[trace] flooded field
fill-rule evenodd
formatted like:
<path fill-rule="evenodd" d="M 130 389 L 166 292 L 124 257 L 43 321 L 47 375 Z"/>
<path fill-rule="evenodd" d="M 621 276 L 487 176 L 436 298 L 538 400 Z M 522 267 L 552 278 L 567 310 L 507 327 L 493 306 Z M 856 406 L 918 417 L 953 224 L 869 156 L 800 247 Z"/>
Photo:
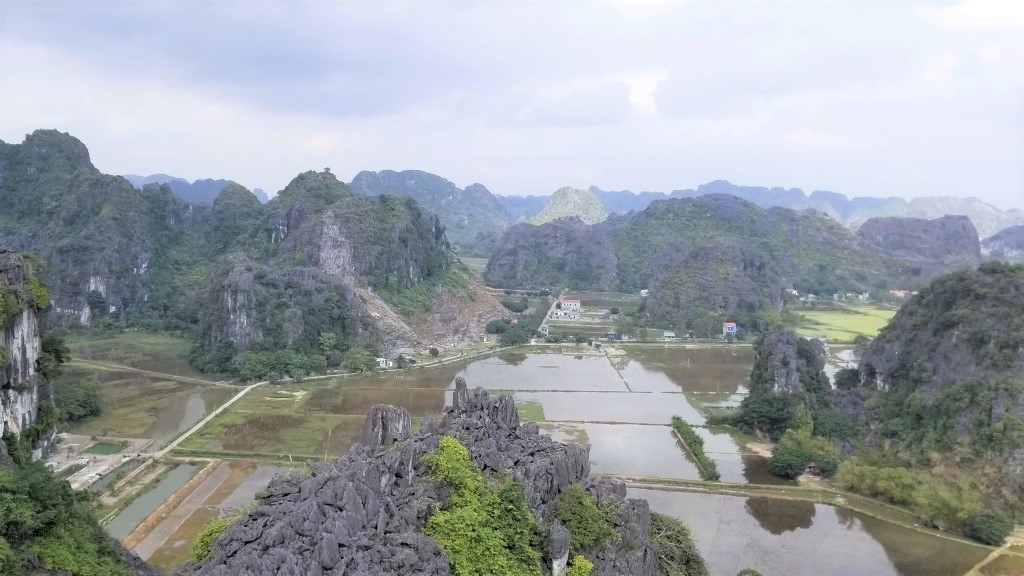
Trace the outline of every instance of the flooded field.
<path fill-rule="evenodd" d="M 656 346 L 628 348 L 615 355 L 562 353 L 560 348 L 536 348 L 527 353 L 504 354 L 455 365 L 265 387 L 254 390 L 179 446 L 186 454 L 303 459 L 333 457 L 345 453 L 357 437 L 363 417 L 373 404 L 387 403 L 406 407 L 415 419 L 438 415 L 450 401 L 456 377 L 465 377 L 471 388 L 481 386 L 495 393 L 513 394 L 524 418 L 543 422 L 545 429 L 560 438 L 590 445 L 594 470 L 611 474 L 683 479 L 698 479 L 696 469 L 667 426 L 675 414 L 700 427 L 705 423 L 700 407 L 709 402 L 723 402 L 746 393 L 744 385 L 752 362 L 752 351 L 742 346 L 707 349 Z M 724 481 L 778 483 L 778 479 L 767 472 L 764 459 L 745 449 L 736 431 L 702 429 L 709 456 L 717 461 Z"/>
<path fill-rule="evenodd" d="M 124 538 L 171 496 L 175 492 L 191 479 L 199 470 L 201 466 L 185 464 L 181 464 L 168 471 L 157 483 L 137 497 L 106 525 L 105 529 L 109 535 L 119 540 Z"/>
<path fill-rule="evenodd" d="M 699 549 L 713 574 L 732 575 L 748 567 L 765 574 L 785 574 L 791 576 L 817 576 L 823 574 L 834 576 L 961 576 L 989 553 L 987 548 L 957 542 L 909 529 L 839 508 L 809 502 L 637 489 L 629 489 L 629 496 L 649 500 L 652 509 L 687 522 L 693 531 Z"/>
<path fill-rule="evenodd" d="M 153 448 L 159 448 L 198 422 L 228 399 L 235 390 L 231 387 L 207 385 L 168 379 L 148 374 L 72 365 L 67 368 L 60 380 L 70 382 L 92 380 L 98 383 L 104 411 L 102 415 L 84 422 L 70 430 L 75 434 L 125 438 L 142 438 L 155 440 Z"/>

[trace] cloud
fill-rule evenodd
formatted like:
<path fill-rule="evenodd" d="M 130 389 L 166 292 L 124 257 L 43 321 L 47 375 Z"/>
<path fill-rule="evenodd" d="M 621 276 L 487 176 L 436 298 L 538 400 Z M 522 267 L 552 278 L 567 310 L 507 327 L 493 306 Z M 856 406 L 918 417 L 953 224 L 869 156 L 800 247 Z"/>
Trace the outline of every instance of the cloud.
<path fill-rule="evenodd" d="M 298 171 L 327 167 L 346 178 L 361 170 L 424 168 L 461 184 L 480 181 L 498 193 L 546 193 L 567 182 L 590 182 L 605 188 L 664 190 L 690 187 L 717 178 L 758 185 L 830 189 L 853 195 L 977 195 L 998 205 L 1024 205 L 1024 149 L 1020 96 L 1024 91 L 1024 49 L 1016 2 L 833 3 L 810 0 L 732 4 L 707 0 L 571 3 L 430 2 L 266 2 L 175 0 L 80 2 L 9 0 L 0 11 L 0 139 L 16 142 L 34 128 L 51 127 L 74 133 L 88 145 L 99 169 L 117 173 L 168 173 L 189 178 L 229 178 L 270 191 L 281 189 Z"/>
<path fill-rule="evenodd" d="M 926 7 L 924 12 L 927 18 L 936 25 L 944 28 L 961 31 L 981 32 L 986 31 L 1019 31 L 1024 30 L 1024 4 L 1018 0 L 961 0 L 953 5 L 933 7 Z"/>

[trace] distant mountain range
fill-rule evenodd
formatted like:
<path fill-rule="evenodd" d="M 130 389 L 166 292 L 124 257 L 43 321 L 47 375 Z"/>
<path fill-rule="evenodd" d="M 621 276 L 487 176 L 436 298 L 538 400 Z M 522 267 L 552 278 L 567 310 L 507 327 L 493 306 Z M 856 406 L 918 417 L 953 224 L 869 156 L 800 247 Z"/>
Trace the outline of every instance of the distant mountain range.
<path fill-rule="evenodd" d="M 140 190 L 145 186 L 151 184 L 165 184 L 179 197 L 189 202 L 212 204 L 220 192 L 233 181 L 222 179 L 202 179 L 191 182 L 182 178 L 160 173 L 147 176 L 128 174 L 123 175 L 136 189 Z M 251 191 L 263 204 L 269 201 L 268 196 L 262 189 L 256 188 Z"/>
<path fill-rule="evenodd" d="M 687 198 L 716 193 L 728 194 L 744 199 L 764 208 L 781 207 L 797 210 L 814 209 L 827 214 L 848 227 L 857 228 L 871 217 L 893 216 L 932 219 L 948 215 L 963 215 L 971 219 L 981 238 L 986 238 L 1008 227 L 1024 223 L 1024 211 L 1018 209 L 1002 210 L 976 198 L 932 197 L 921 197 L 908 200 L 902 198 L 848 197 L 840 193 L 825 191 L 815 191 L 808 195 L 798 188 L 739 186 L 723 180 L 716 180 L 693 189 L 675 190 L 669 193 L 655 192 L 606 191 L 592 185 L 590 189 L 610 213 L 624 214 L 630 211 L 645 209 L 654 200 L 673 198 Z"/>
<path fill-rule="evenodd" d="M 835 192 L 817 191 L 808 194 L 797 188 L 738 186 L 721 179 L 690 189 L 656 192 L 607 191 L 593 185 L 586 191 L 563 187 L 551 195 L 505 196 L 493 194 L 482 184 L 473 184 L 463 189 L 443 178 L 427 172 L 411 170 L 398 172 L 386 170 L 379 172 L 360 172 L 350 185 L 354 192 L 367 195 L 400 194 L 411 197 L 428 210 L 437 214 L 447 229 L 448 238 L 459 253 L 476 256 L 490 256 L 497 237 L 517 223 L 543 224 L 556 218 L 576 217 L 587 223 L 599 222 L 609 215 L 621 215 L 646 209 L 653 201 L 675 198 L 693 198 L 711 194 L 726 194 L 743 199 L 765 209 L 776 207 L 798 210 L 812 209 L 827 215 L 848 228 L 855 230 L 871 218 L 894 216 L 905 218 L 934 219 L 953 214 L 969 217 L 981 238 L 987 238 L 1008 227 L 1024 224 L 1024 211 L 1017 209 L 1003 210 L 975 198 L 925 197 L 908 200 L 901 198 L 848 197 Z"/>
<path fill-rule="evenodd" d="M 982 251 L 986 258 L 995 259 L 1002 259 L 1020 262 L 1024 262 L 1024 225 L 1019 225 L 1005 229 L 994 235 L 983 240 L 981 244 Z"/>

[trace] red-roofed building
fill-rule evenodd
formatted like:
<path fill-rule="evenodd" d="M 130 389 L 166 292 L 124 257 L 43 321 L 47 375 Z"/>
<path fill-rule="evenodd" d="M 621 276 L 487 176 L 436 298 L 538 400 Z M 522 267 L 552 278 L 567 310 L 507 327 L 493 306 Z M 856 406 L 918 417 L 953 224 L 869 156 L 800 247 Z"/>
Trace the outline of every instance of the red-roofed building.
<path fill-rule="evenodd" d="M 731 334 L 731 335 L 736 336 L 737 330 L 737 324 L 734 322 L 723 322 L 723 336 L 727 336 Z"/>

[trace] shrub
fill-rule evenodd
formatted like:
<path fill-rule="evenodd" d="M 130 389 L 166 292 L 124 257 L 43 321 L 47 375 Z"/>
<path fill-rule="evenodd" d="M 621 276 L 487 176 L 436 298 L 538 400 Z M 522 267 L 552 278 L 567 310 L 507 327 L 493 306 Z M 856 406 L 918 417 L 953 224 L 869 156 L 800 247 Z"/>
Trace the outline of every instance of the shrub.
<path fill-rule="evenodd" d="M 703 448 L 703 440 L 689 423 L 677 416 L 673 416 L 671 422 L 673 428 L 683 439 L 687 447 L 696 461 L 698 471 L 703 480 L 718 481 L 720 478 L 716 462 L 706 455 Z"/>
<path fill-rule="evenodd" d="M 967 535 L 976 540 L 985 544 L 996 546 L 1002 545 L 1005 540 L 1013 531 L 1013 521 L 1004 514 L 998 511 L 987 510 L 974 515 L 969 522 L 967 529 Z"/>
<path fill-rule="evenodd" d="M 811 436 L 809 428 L 798 430 L 787 430 L 778 444 L 773 450 L 773 454 L 768 466 L 774 474 L 792 479 L 803 473 L 809 463 L 815 462 L 822 476 L 828 477 L 834 475 L 839 466 L 840 460 L 838 450 L 825 438 Z"/>
<path fill-rule="evenodd" d="M 839 484 L 849 490 L 866 496 L 883 498 L 895 504 L 900 504 L 904 505 L 913 503 L 918 487 L 918 482 L 910 470 L 902 468 L 882 467 L 866 465 L 854 458 L 840 465 L 836 478 Z"/>
<path fill-rule="evenodd" d="M 435 358 L 439 356 L 440 353 L 438 349 L 434 347 L 430 347 L 429 352 L 430 356 Z"/>
<path fill-rule="evenodd" d="M 571 533 L 570 549 L 576 551 L 602 546 L 616 535 L 613 526 L 610 511 L 600 509 L 592 496 L 580 484 L 571 484 L 564 489 L 556 502 L 555 515 Z"/>
<path fill-rule="evenodd" d="M 656 548 L 658 552 L 658 574 L 662 576 L 708 576 L 709 572 L 694 542 L 689 529 L 683 522 L 671 517 L 651 512 L 651 542 Z"/>
<path fill-rule="evenodd" d="M 34 307 L 40 310 L 44 310 L 49 306 L 50 298 L 48 290 L 38 278 L 31 276 L 27 279 L 26 284 L 29 296 Z"/>
<path fill-rule="evenodd" d="M 525 311 L 528 307 L 528 303 L 525 298 L 521 300 L 510 300 L 506 299 L 501 301 L 501 304 L 507 309 L 513 312 L 517 313 L 521 313 Z"/>
<path fill-rule="evenodd" d="M 521 486 L 509 480 L 487 483 L 471 459 L 467 449 L 451 436 L 445 436 L 440 441 L 438 451 L 424 456 L 423 460 L 433 477 L 453 489 L 447 504 L 428 518 L 423 532 L 443 543 L 454 576 L 475 576 L 481 574 L 500 574 L 512 576 L 541 576 L 540 554 L 536 549 L 540 542 L 540 536 L 533 516 L 526 504 Z"/>
<path fill-rule="evenodd" d="M 589 576 L 594 567 L 593 563 L 588 560 L 582 555 L 575 555 L 573 558 L 566 572 L 566 576 Z"/>
<path fill-rule="evenodd" d="M 200 562 L 208 556 L 214 542 L 239 516 L 229 518 L 217 518 L 207 525 L 197 537 L 190 551 L 190 557 L 193 562 Z"/>
<path fill-rule="evenodd" d="M 620 312 L 621 311 L 619 307 L 613 307 L 608 311 L 613 315 L 618 315 Z"/>

